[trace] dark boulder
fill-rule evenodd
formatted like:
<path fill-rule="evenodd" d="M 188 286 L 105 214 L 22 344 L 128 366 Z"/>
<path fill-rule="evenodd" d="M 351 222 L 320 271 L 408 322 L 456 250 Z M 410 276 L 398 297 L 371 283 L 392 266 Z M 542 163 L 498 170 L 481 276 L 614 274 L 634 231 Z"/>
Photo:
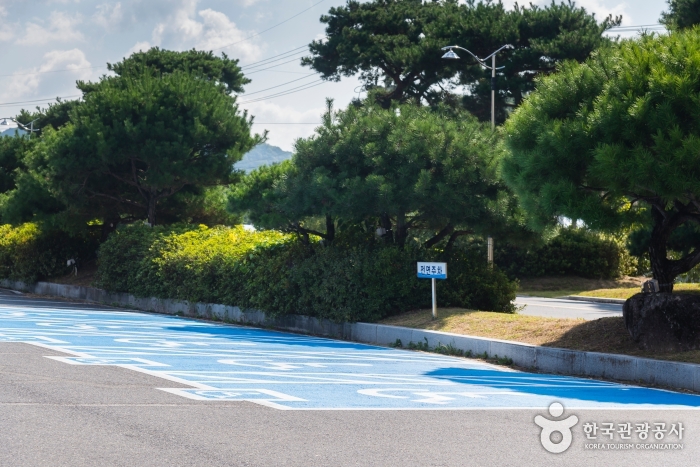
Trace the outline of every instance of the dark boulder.
<path fill-rule="evenodd" d="M 634 341 L 639 343 L 641 348 L 653 350 L 670 351 L 682 351 L 700 348 L 700 295 L 690 294 L 650 293 L 640 293 L 627 300 L 622 308 L 626 327 Z"/>

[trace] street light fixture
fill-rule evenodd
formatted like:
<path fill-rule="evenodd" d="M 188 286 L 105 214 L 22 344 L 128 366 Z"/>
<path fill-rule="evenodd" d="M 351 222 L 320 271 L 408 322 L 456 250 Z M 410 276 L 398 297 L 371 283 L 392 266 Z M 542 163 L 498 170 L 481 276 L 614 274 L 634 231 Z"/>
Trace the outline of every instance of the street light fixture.
<path fill-rule="evenodd" d="M 505 67 L 496 67 L 496 56 L 499 51 L 506 49 L 512 49 L 514 48 L 511 44 L 506 44 L 494 52 L 490 55 L 483 59 L 480 58 L 467 49 L 459 46 L 447 46 L 442 48 L 441 50 L 448 50 L 441 58 L 455 61 L 461 58 L 455 53 L 453 49 L 463 50 L 471 55 L 482 66 L 487 69 L 492 69 L 491 86 L 491 116 L 492 130 L 495 129 L 495 102 L 496 80 L 496 70 L 502 69 Z M 487 64 L 487 60 L 490 58 L 492 62 L 490 67 Z"/>
<path fill-rule="evenodd" d="M 506 49 L 511 49 L 515 48 L 511 44 L 506 44 L 485 58 L 481 59 L 470 51 L 469 50 L 459 46 L 447 46 L 442 48 L 441 50 L 448 50 L 442 57 L 443 59 L 454 60 L 460 59 L 453 49 L 463 50 L 471 55 L 482 66 L 487 69 L 491 69 L 492 73 L 491 80 L 491 119 L 492 131 L 495 130 L 495 102 L 496 80 L 496 70 L 504 68 L 504 67 L 496 68 L 496 56 L 499 51 Z M 494 255 L 494 242 L 492 236 L 487 236 L 487 260 L 490 265 L 493 265 Z M 491 57 L 491 66 L 488 66 L 486 62 Z"/>
<path fill-rule="evenodd" d="M 30 134 L 40 130 L 34 128 L 34 124 L 38 119 L 32 120 L 28 125 L 24 125 L 16 120 L 15 118 L 11 117 L 0 117 L 0 118 L 6 126 L 8 120 L 12 121 L 18 128 L 27 132 Z"/>

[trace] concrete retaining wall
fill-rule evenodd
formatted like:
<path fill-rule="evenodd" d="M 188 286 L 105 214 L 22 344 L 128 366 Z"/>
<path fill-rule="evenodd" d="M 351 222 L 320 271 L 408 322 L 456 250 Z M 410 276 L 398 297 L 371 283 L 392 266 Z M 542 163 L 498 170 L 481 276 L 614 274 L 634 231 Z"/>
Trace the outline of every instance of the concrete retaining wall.
<path fill-rule="evenodd" d="M 528 344 L 440 332 L 366 323 L 337 323 L 306 316 L 292 315 L 275 318 L 269 318 L 261 311 L 242 310 L 238 307 L 152 298 L 139 298 L 129 294 L 113 293 L 91 287 L 73 286 L 42 282 L 32 285 L 20 282 L 0 281 L 0 287 L 42 295 L 49 295 L 139 310 L 192 317 L 222 320 L 228 322 L 277 328 L 278 329 L 386 346 L 394 343 L 399 339 L 404 346 L 410 343 L 427 343 L 432 348 L 442 345 L 451 345 L 466 352 L 512 359 L 515 364 L 521 367 L 549 373 L 613 379 L 623 381 L 646 383 L 700 392 L 700 365 L 672 362 L 618 355 L 534 346 Z"/>

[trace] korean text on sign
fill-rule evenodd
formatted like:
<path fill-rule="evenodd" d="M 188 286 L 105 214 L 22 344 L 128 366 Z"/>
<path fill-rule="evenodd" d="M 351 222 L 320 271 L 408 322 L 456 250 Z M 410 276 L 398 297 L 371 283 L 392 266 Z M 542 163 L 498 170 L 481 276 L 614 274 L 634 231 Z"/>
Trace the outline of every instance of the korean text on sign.
<path fill-rule="evenodd" d="M 437 279 L 447 279 L 447 263 L 439 263 L 419 262 L 417 266 L 418 278 Z"/>

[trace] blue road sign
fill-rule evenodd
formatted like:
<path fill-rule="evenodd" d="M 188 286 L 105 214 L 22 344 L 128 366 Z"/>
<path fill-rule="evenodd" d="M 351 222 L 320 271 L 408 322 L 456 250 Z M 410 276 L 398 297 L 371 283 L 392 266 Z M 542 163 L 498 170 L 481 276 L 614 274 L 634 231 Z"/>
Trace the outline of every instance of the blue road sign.
<path fill-rule="evenodd" d="M 163 378 L 159 389 L 188 399 L 214 401 L 249 401 L 282 410 L 452 410 L 502 408 L 547 408 L 555 400 L 568 408 L 651 409 L 700 408 L 700 396 L 571 377 L 519 372 L 473 360 L 365 345 L 334 340 L 150 314 L 123 312 L 55 302 L 28 302 L 19 297 L 0 304 L 0 342 L 23 342 L 66 353 L 65 357 L 47 357 L 70 365 L 112 365 Z M 191 388 L 171 388 L 169 382 L 183 383 Z"/>
<path fill-rule="evenodd" d="M 447 263 L 423 262 L 417 262 L 417 268 L 418 278 L 431 279 L 447 279 Z"/>

